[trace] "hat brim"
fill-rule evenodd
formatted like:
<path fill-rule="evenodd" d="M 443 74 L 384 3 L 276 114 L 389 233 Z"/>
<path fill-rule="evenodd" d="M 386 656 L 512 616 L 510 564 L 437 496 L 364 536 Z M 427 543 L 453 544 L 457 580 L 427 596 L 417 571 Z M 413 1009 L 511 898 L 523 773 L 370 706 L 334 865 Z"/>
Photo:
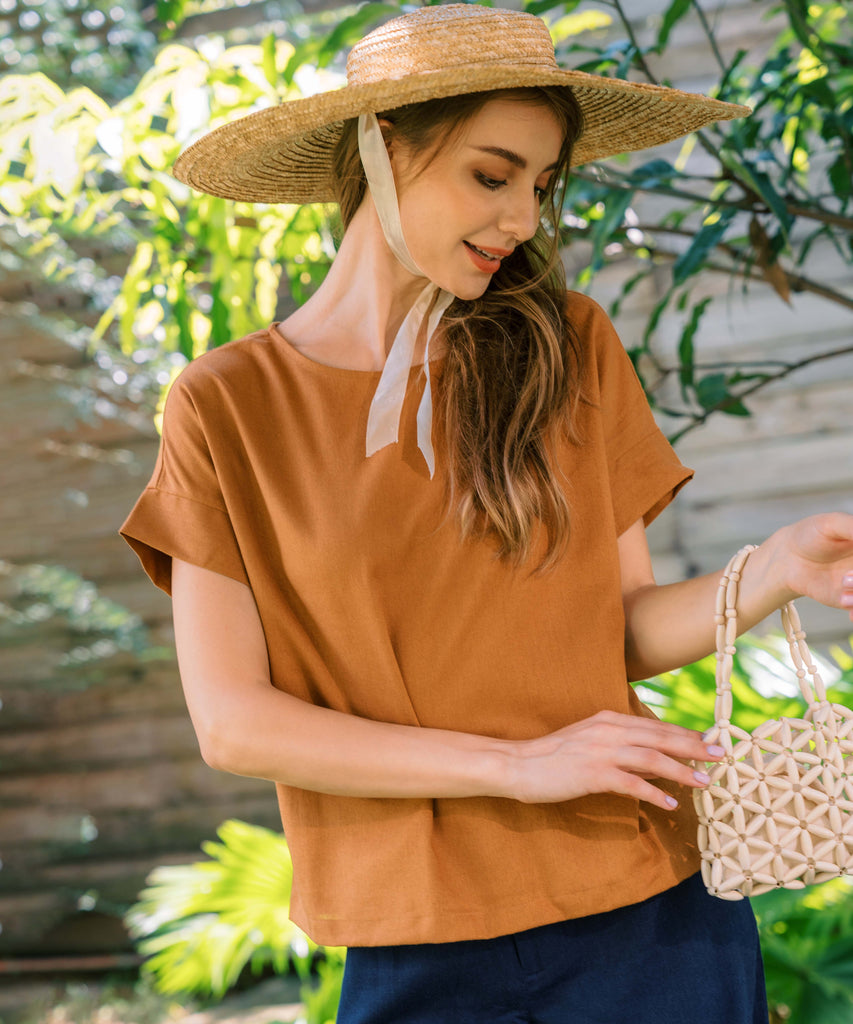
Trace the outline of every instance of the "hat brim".
<path fill-rule="evenodd" d="M 216 128 L 185 149 L 172 168 L 175 177 L 199 191 L 234 200 L 267 203 L 335 202 L 331 158 L 345 121 L 364 113 L 376 113 L 427 100 L 496 89 L 544 86 L 571 86 L 584 115 L 584 130 L 573 151 L 572 166 L 666 143 L 715 122 L 749 115 L 751 108 L 669 88 L 592 75 L 584 72 L 534 66 L 479 63 L 358 85 L 353 85 L 261 110 Z"/>

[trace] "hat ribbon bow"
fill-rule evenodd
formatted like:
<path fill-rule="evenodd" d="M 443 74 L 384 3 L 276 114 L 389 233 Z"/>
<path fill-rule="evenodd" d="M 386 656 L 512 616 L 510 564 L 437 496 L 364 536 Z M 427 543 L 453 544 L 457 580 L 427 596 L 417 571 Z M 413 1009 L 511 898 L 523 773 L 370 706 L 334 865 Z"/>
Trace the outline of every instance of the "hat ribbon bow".
<path fill-rule="evenodd" d="M 430 281 L 417 298 L 402 322 L 390 349 L 369 410 L 365 453 L 368 457 L 399 439 L 399 426 L 417 339 L 421 326 L 426 322 L 426 338 L 423 361 L 425 384 L 417 414 L 417 430 L 418 446 L 427 464 L 431 479 L 435 473 L 435 457 L 432 442 L 432 399 L 429 366 L 429 345 L 443 314 L 454 298 L 453 294 Z M 369 188 L 385 238 L 392 252 L 405 269 L 419 277 L 426 276 L 413 259 L 404 240 L 393 173 L 384 140 L 375 114 L 360 114 L 358 122 L 358 145 Z"/>

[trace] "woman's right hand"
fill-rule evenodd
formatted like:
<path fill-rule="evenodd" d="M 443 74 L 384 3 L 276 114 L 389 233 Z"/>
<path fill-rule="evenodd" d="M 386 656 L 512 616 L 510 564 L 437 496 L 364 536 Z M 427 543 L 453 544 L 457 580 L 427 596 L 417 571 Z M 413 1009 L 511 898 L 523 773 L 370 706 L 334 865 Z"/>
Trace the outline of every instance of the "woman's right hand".
<path fill-rule="evenodd" d="M 696 732 L 648 718 L 603 712 L 537 739 L 514 741 L 461 732 L 379 722 L 310 704 L 271 686 L 265 637 L 252 593 L 246 585 L 175 558 L 172 575 L 175 630 L 182 682 L 203 757 L 211 766 L 237 774 L 265 778 L 301 788 L 339 795 L 376 798 L 500 796 L 531 803 L 567 801 L 590 793 L 619 792 L 668 808 L 667 795 L 647 780 L 660 777 L 693 787 L 701 785 L 683 759 L 715 760 Z"/>
<path fill-rule="evenodd" d="M 509 795 L 525 803 L 558 802 L 596 793 L 617 793 L 648 802 L 667 810 L 677 805 L 672 797 L 648 780 L 662 779 L 693 788 L 701 788 L 708 784 L 708 776 L 683 761 L 718 761 L 725 755 L 722 747 L 706 745 L 698 732 L 657 720 L 609 711 L 603 711 L 543 737 L 514 744 Z"/>

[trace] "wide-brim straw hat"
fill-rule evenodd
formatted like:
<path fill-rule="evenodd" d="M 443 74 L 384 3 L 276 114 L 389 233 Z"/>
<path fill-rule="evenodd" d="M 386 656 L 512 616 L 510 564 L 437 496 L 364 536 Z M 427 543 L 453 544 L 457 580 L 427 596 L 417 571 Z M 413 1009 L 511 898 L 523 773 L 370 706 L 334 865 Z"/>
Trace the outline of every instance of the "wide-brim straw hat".
<path fill-rule="evenodd" d="M 545 22 L 531 14 L 467 4 L 428 6 L 384 23 L 353 46 L 347 61 L 347 86 L 258 111 L 207 133 L 181 154 L 172 171 L 177 178 L 200 191 L 229 199 L 270 203 L 334 202 L 332 155 L 345 121 L 364 113 L 379 113 L 426 100 L 497 89 L 544 86 L 570 86 L 582 110 L 585 129 L 573 149 L 572 166 L 665 143 L 720 120 L 728 120 L 750 114 L 750 108 L 683 91 L 562 69 L 557 65 L 552 41 Z"/>

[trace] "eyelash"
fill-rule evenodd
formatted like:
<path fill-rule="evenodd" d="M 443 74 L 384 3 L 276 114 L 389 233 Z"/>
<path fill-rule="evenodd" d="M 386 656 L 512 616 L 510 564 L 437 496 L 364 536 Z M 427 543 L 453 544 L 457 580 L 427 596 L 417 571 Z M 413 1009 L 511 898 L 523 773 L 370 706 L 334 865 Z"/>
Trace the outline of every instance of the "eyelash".
<path fill-rule="evenodd" d="M 476 172 L 475 176 L 480 183 L 486 188 L 491 191 L 495 191 L 501 187 L 507 184 L 507 180 L 501 180 L 493 179 L 485 175 L 480 172 Z M 534 187 L 534 191 L 538 200 L 542 200 L 546 193 L 547 189 L 538 187 Z"/>
<path fill-rule="evenodd" d="M 507 184 L 507 180 L 501 180 L 493 179 L 485 175 L 480 172 L 476 172 L 476 178 L 483 186 L 491 191 L 495 191 L 499 188 Z"/>

